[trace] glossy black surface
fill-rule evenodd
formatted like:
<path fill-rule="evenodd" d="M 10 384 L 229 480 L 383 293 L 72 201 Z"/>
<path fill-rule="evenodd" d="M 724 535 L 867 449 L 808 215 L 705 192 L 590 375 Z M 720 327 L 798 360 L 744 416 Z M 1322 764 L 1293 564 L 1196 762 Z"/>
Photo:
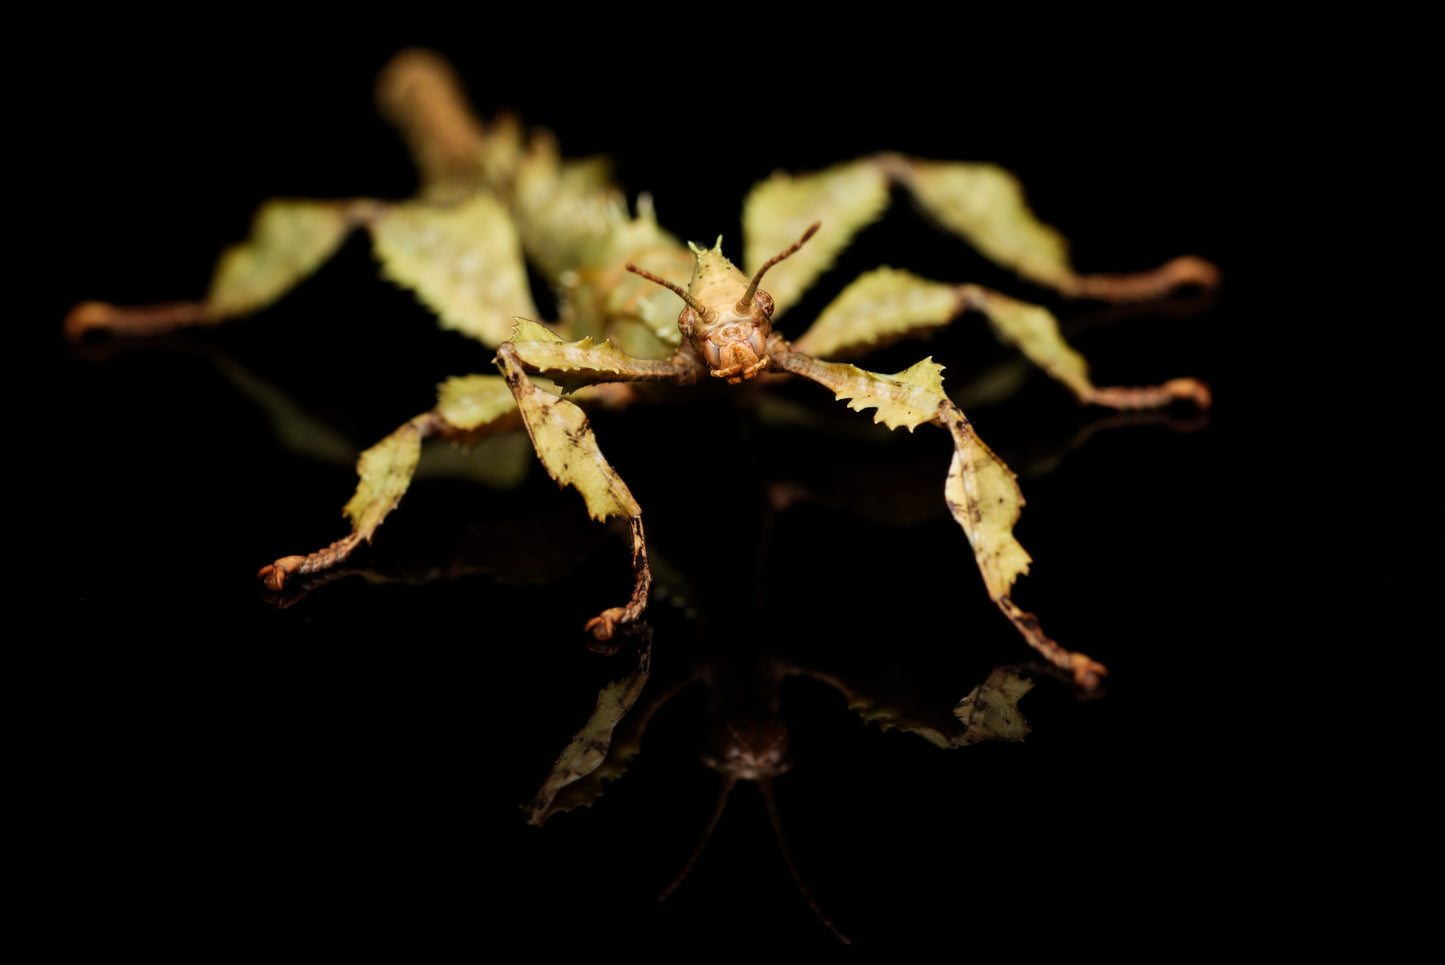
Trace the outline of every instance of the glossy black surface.
<path fill-rule="evenodd" d="M 352 473 L 282 449 L 259 411 L 216 366 L 238 364 L 365 446 L 429 404 L 434 382 L 489 368 L 489 351 L 437 330 L 410 297 L 377 280 L 366 245 L 356 241 L 283 304 L 251 319 L 144 345 L 63 345 L 59 318 L 78 299 L 142 302 L 200 295 L 218 249 L 243 234 L 254 206 L 268 196 L 406 195 L 411 183 L 402 147 L 370 109 L 370 81 L 396 43 L 389 38 L 312 62 L 303 43 L 180 53 L 153 45 L 83 50 L 63 97 L 45 193 L 63 214 L 39 236 L 64 277 L 17 325 L 38 336 L 49 385 L 11 412 L 34 442 L 10 466 L 31 488 L 13 509 L 46 535 L 25 547 L 5 682 L 18 793 L 42 814 L 26 837 L 51 857 L 34 891 L 48 908 L 83 908 L 118 934 L 165 944 L 197 926 L 207 947 L 272 943 L 293 927 L 312 949 L 446 945 L 744 950 L 832 943 L 792 888 L 756 795 L 741 787 L 692 877 L 662 906 L 652 898 L 683 863 L 711 808 L 717 777 L 697 761 L 708 727 L 701 693 L 684 693 L 656 718 L 628 775 L 595 806 L 528 828 L 519 813 L 612 671 L 583 647 L 582 622 L 626 592 L 626 549 L 537 473 L 519 501 L 540 520 L 573 519 L 581 552 L 569 577 L 521 587 L 480 575 L 422 585 L 339 581 L 280 611 L 263 600 L 252 575 L 263 562 L 337 538 Z M 1227 280 L 1213 307 L 1177 318 L 1162 310 L 1077 335 L 1101 385 L 1193 375 L 1212 383 L 1218 403 L 1202 429 L 1139 426 L 1101 431 L 1043 476 L 1025 472 L 1090 419 L 1039 375 L 1010 403 L 971 413 L 982 436 L 1020 470 L 1029 504 L 1018 533 L 1036 562 L 1017 595 L 1055 637 L 1106 662 L 1114 672 L 1108 697 L 1084 704 L 1047 679 L 1021 705 L 1035 730 L 1027 742 L 947 752 L 861 723 L 836 693 L 804 681 L 784 687 L 796 767 L 778 782 L 778 801 L 797 863 L 827 913 L 860 943 L 891 948 L 932 939 L 967 948 L 1132 947 L 1157 928 L 1211 942 L 1206 924 L 1248 915 L 1212 882 L 1258 876 L 1270 785 L 1299 740 L 1273 716 L 1272 696 L 1295 686 L 1269 662 L 1299 646 L 1318 588 L 1271 612 L 1325 545 L 1315 521 L 1331 502 L 1304 467 L 1323 454 L 1278 348 L 1301 322 L 1271 314 L 1235 167 L 1248 153 L 1244 104 L 1205 42 L 1176 37 L 1159 49 L 1082 42 L 1011 84 L 1005 55 L 969 46 L 916 59 L 896 50 L 841 78 L 826 51 L 781 58 L 772 86 L 709 64 L 685 81 L 677 53 L 621 68 L 575 42 L 542 52 L 452 49 L 482 113 L 506 105 L 557 132 L 567 153 L 610 152 L 629 191 L 652 191 L 662 223 L 686 239 L 738 243 L 737 213 L 747 186 L 776 168 L 809 169 L 878 149 L 1001 162 L 1022 176 L 1038 213 L 1069 235 L 1082 270 L 1142 269 L 1187 252 L 1215 259 Z M 821 664 L 884 669 L 951 703 L 994 664 L 1028 659 L 1023 645 L 991 606 L 940 496 L 949 448 L 939 432 L 859 444 L 758 426 L 725 398 L 598 419 L 598 440 L 643 503 L 652 545 L 697 587 L 733 583 L 731 617 L 705 620 L 657 603 L 654 644 L 659 676 L 736 634 Z M 861 520 L 843 509 L 799 504 L 762 526 L 765 487 L 790 471 L 846 478 L 896 462 L 936 468 L 936 515 L 902 527 Z M 860 270 L 882 263 L 1035 296 L 899 202 L 792 325 Z M 377 540 L 407 560 L 443 563 L 454 535 L 508 518 L 507 497 L 455 483 L 416 489 Z M 872 367 L 892 371 L 932 353 L 953 386 L 1003 354 L 972 318 L 925 347 L 903 346 Z M 791 391 L 834 423 L 867 422 L 818 390 Z M 697 501 L 699 475 L 718 495 Z"/>

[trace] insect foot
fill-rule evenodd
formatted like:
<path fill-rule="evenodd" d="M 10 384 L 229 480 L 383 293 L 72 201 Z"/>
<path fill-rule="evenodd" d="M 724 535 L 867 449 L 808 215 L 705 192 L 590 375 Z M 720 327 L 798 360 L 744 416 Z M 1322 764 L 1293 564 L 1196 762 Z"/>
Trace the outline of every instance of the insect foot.
<path fill-rule="evenodd" d="M 354 533 L 338 540 L 323 549 L 308 555 L 292 555 L 280 558 L 259 570 L 257 576 L 269 590 L 280 592 L 284 588 L 287 578 L 294 574 L 306 574 L 318 572 L 335 566 L 347 557 L 361 541 L 361 534 Z"/>

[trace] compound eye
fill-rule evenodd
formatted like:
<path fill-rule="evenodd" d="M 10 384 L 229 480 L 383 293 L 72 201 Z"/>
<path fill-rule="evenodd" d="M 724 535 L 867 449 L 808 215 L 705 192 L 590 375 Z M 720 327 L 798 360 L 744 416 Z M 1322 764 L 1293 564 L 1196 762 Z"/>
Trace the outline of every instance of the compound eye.
<path fill-rule="evenodd" d="M 755 292 L 754 300 L 764 316 L 770 318 L 774 310 L 774 301 L 771 295 L 765 291 L 760 289 Z"/>
<path fill-rule="evenodd" d="M 680 332 L 686 337 L 691 337 L 696 328 L 698 321 L 698 316 L 694 309 L 689 306 L 683 309 L 678 318 L 678 324 Z"/>

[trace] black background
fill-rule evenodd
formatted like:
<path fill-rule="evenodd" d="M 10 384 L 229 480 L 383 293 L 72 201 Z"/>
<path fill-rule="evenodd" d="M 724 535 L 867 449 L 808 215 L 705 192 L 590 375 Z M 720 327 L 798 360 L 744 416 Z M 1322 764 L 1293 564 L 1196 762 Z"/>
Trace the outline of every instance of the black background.
<path fill-rule="evenodd" d="M 859 941 L 886 948 L 941 940 L 951 948 L 1154 947 L 1161 931 L 1193 945 L 1230 942 L 1238 925 L 1281 920 L 1271 897 L 1315 862 L 1284 800 L 1312 775 L 1316 723 L 1282 709 L 1336 644 L 1374 640 L 1342 562 L 1390 511 L 1391 487 L 1343 444 L 1359 432 L 1344 407 L 1320 404 L 1331 377 L 1304 337 L 1316 320 L 1278 296 L 1307 288 L 1278 255 L 1289 217 L 1261 203 L 1290 192 L 1290 128 L 1253 77 L 1259 52 L 1226 25 L 1193 24 L 1144 35 L 960 27 L 943 38 L 907 24 L 830 41 L 808 22 L 696 32 L 640 20 L 547 35 L 492 26 L 355 37 L 198 31 L 184 45 L 147 39 L 139 24 L 55 51 L 27 82 L 36 223 L 25 267 L 50 280 L 20 319 L 46 382 L 15 402 L 15 612 L 5 679 L 15 797 L 35 808 L 18 833 L 46 858 L 31 894 L 70 923 L 54 934 L 172 945 L 363 947 L 758 949 L 833 942 L 795 895 L 756 794 L 741 788 L 692 877 L 663 905 L 652 898 L 683 863 L 712 806 L 716 778 L 695 759 L 708 723 L 699 693 L 686 694 L 657 717 L 632 771 L 595 806 L 530 829 L 518 811 L 581 720 L 612 665 L 582 649 L 581 622 L 627 587 L 623 545 L 581 522 L 577 567 L 558 583 L 519 586 L 480 576 L 423 585 L 338 582 L 281 611 L 262 600 L 251 575 L 262 562 L 337 538 L 352 472 L 285 451 L 257 407 L 218 374 L 213 358 L 234 360 L 364 446 L 431 404 L 432 385 L 448 375 L 487 370 L 491 353 L 434 327 L 409 296 L 378 280 L 365 243 L 353 243 L 282 305 L 218 329 L 143 344 L 64 345 L 58 320 L 79 299 L 134 303 L 201 296 L 214 258 L 266 197 L 405 196 L 414 185 L 402 146 L 371 109 L 370 83 L 392 51 L 416 40 L 454 59 L 482 115 L 506 108 L 557 132 L 566 154 L 609 153 L 627 192 L 652 191 L 661 222 L 681 237 L 737 247 L 741 197 L 772 169 L 809 170 L 875 150 L 998 162 L 1021 175 L 1036 211 L 1070 236 L 1079 269 L 1125 271 L 1193 252 L 1218 262 L 1226 280 L 1212 306 L 1088 328 L 1075 338 L 1102 384 L 1139 384 L 1190 374 L 1211 383 L 1218 402 L 1202 430 L 1141 426 L 1100 432 L 1047 473 L 1022 479 L 1029 504 L 1018 532 L 1036 562 L 1017 595 L 1054 636 L 1113 668 L 1109 696 L 1086 704 L 1046 679 L 1022 705 L 1035 730 L 1027 742 L 949 752 L 860 723 L 834 692 L 803 682 L 783 691 L 798 764 L 777 791 L 796 862 L 830 916 Z M 668 604 L 656 606 L 658 673 L 683 667 L 697 641 L 739 633 L 821 663 L 884 668 L 951 702 L 991 664 L 1025 658 L 1021 644 L 987 602 L 956 526 L 944 515 L 891 527 L 818 505 L 794 507 L 760 533 L 761 484 L 777 465 L 840 477 L 891 462 L 934 462 L 940 487 L 949 449 L 931 433 L 880 443 L 763 431 L 718 401 L 598 419 L 599 440 L 648 512 L 649 536 L 698 583 L 752 593 L 762 544 L 762 603 L 711 631 Z M 846 279 L 881 262 L 1040 298 L 899 204 L 797 316 L 821 307 Z M 451 483 L 416 489 L 376 543 L 410 555 L 511 514 L 504 496 Z M 983 438 L 1020 467 L 1088 423 L 1063 392 L 1036 375 L 1010 403 L 972 414 Z M 973 320 L 871 366 L 890 371 L 932 353 L 955 383 L 1003 356 Z M 543 520 L 582 509 L 536 476 L 519 499 Z M 793 393 L 831 416 L 849 415 L 821 391 Z"/>

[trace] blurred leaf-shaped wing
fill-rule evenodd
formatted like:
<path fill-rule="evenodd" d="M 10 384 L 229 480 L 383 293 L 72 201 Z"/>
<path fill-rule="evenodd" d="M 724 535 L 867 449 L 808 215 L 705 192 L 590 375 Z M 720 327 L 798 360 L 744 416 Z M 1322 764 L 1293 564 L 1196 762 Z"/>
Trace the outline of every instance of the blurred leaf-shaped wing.
<path fill-rule="evenodd" d="M 509 336 L 515 315 L 535 315 L 520 245 L 512 219 L 503 205 L 488 193 L 478 193 L 456 204 L 412 202 L 387 207 L 371 224 L 375 247 L 386 277 L 415 291 L 420 300 L 438 314 L 443 325 L 495 347 Z"/>
<path fill-rule="evenodd" d="M 744 205 L 745 264 L 750 273 L 778 253 L 791 247 L 811 224 L 823 222 L 816 236 L 793 256 L 769 269 L 764 286 L 774 299 L 776 315 L 786 310 L 824 272 L 857 232 L 877 218 L 888 204 L 888 178 L 873 160 L 863 159 L 810 175 L 794 176 L 779 171 L 753 188 Z"/>

